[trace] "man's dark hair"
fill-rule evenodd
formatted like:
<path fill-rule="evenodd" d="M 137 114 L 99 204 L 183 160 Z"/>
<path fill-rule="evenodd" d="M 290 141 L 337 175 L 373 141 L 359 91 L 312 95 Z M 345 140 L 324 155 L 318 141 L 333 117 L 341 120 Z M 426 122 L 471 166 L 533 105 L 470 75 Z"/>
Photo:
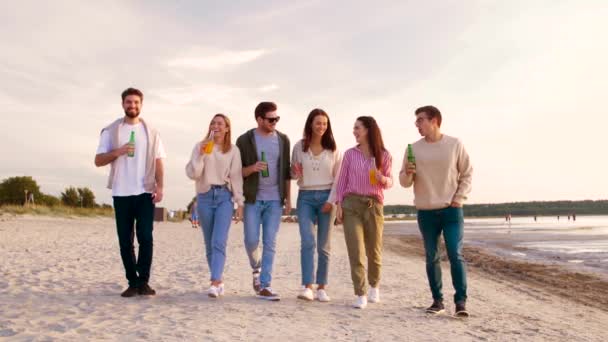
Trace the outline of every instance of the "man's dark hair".
<path fill-rule="evenodd" d="M 436 117 L 438 126 L 440 127 L 442 122 L 442 117 L 441 113 L 436 107 L 428 105 L 429 106 L 424 106 L 419 108 L 415 110 L 415 115 L 425 112 L 429 120 L 431 120 Z"/>
<path fill-rule="evenodd" d="M 270 112 L 275 111 L 277 110 L 277 106 L 275 103 L 271 102 L 261 102 L 256 106 L 255 111 L 255 116 L 256 120 L 259 117 L 265 118 L 266 113 Z"/>
<path fill-rule="evenodd" d="M 121 95 L 123 103 L 126 98 L 126 97 L 130 95 L 134 95 L 139 96 L 141 101 L 143 102 L 143 94 L 139 89 L 133 88 L 127 88 L 127 89 L 123 91 Z"/>

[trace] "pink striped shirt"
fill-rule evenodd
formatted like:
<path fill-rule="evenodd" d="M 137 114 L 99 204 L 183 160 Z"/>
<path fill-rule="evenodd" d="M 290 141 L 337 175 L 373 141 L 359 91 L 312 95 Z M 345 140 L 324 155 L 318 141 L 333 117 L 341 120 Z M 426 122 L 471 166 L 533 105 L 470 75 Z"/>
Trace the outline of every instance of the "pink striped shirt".
<path fill-rule="evenodd" d="M 374 166 L 371 158 L 366 158 L 361 150 L 357 146 L 349 149 L 344 153 L 339 177 L 337 187 L 337 203 L 341 203 L 346 195 L 351 194 L 355 194 L 374 197 L 381 203 L 383 203 L 384 197 L 384 190 L 393 186 L 392 167 L 392 157 L 388 151 L 384 151 L 381 170 L 377 170 L 384 176 L 387 177 L 385 185 L 379 182 L 375 185 L 370 184 L 369 171 Z"/>

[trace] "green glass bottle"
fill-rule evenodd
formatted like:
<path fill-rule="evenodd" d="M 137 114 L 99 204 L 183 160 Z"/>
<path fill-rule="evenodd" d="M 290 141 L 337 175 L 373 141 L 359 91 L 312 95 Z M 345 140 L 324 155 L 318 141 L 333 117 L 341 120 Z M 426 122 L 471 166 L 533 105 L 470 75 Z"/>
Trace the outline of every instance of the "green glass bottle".
<path fill-rule="evenodd" d="M 263 177 L 269 177 L 269 173 L 268 166 L 267 168 L 261 171 L 262 178 Z M 263 150 L 261 153 L 261 161 L 266 163 L 267 162 L 266 158 L 265 153 Z"/>
<path fill-rule="evenodd" d="M 409 164 L 414 164 L 416 163 L 415 158 L 413 151 L 412 145 L 410 144 L 408 144 L 407 147 L 407 159 Z"/>
<path fill-rule="evenodd" d="M 135 132 L 133 131 L 131 131 L 130 135 L 129 144 L 133 146 L 133 150 L 128 152 L 128 157 L 134 157 L 135 139 Z"/>

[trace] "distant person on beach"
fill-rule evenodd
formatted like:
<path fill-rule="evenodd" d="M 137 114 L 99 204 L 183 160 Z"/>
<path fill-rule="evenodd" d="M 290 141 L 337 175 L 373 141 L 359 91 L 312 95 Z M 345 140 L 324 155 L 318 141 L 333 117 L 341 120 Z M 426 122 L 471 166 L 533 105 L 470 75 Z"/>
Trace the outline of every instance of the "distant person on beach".
<path fill-rule="evenodd" d="M 139 117 L 143 101 L 143 94 L 139 89 L 129 88 L 121 94 L 124 116 L 102 129 L 95 161 L 97 167 L 111 165 L 107 186 L 112 192 L 120 251 L 128 282 L 128 287 L 120 296 L 131 297 L 138 295 L 155 295 L 156 293 L 149 285 L 150 274 L 153 252 L 153 224 L 155 205 L 163 199 L 164 173 L 163 160 L 166 156 L 159 132 Z M 134 253 L 134 227 L 139 246 L 137 259 Z"/>
<path fill-rule="evenodd" d="M 380 129 L 375 119 L 370 116 L 361 116 L 354 122 L 353 134 L 357 144 L 344 153 L 337 185 L 337 222 L 342 223 L 347 249 L 351 271 L 351 277 L 356 297 L 354 307 L 362 310 L 367 306 L 369 294 L 369 302 L 377 304 L 380 300 L 379 287 L 381 276 L 384 217 L 384 190 L 388 189 L 393 186 L 392 169 L 392 156 L 384 145 Z M 367 270 L 365 264 L 367 260 Z"/>
<path fill-rule="evenodd" d="M 576 215 L 574 212 L 572 215 L 573 221 L 576 221 Z"/>
<path fill-rule="evenodd" d="M 195 199 L 192 204 L 190 210 L 190 219 L 192 227 L 193 228 L 198 228 L 198 223 L 197 204 L 197 200 Z"/>
<path fill-rule="evenodd" d="M 24 190 L 25 195 L 25 199 L 24 206 L 27 207 L 30 205 L 34 206 L 34 194 L 33 192 L 28 190 Z"/>
<path fill-rule="evenodd" d="M 243 190 L 245 199 L 244 220 L 244 238 L 245 246 L 252 270 L 253 280 L 253 288 L 258 298 L 273 301 L 280 300 L 280 296 L 272 289 L 271 285 L 276 246 L 276 241 L 281 221 L 281 214 L 289 215 L 291 211 L 290 188 L 291 184 L 290 155 L 290 141 L 286 135 L 276 130 L 276 126 L 280 118 L 277 112 L 277 105 L 272 102 L 261 102 L 256 107 L 254 112 L 257 127 L 249 130 L 238 138 L 236 143 L 241 153 L 244 179 Z M 262 252 L 260 257 L 260 232 L 262 237 Z"/>
<path fill-rule="evenodd" d="M 232 126 L 229 118 L 223 114 L 216 114 L 212 119 L 204 139 L 196 143 L 193 149 L 190 160 L 186 166 L 186 175 L 195 182 L 197 197 L 193 205 L 194 211 L 200 219 L 204 241 L 207 261 L 210 272 L 210 286 L 207 292 L 209 297 L 216 298 L 224 295 L 224 287 L 223 276 L 226 259 L 226 246 L 234 210 L 234 203 L 238 204 L 234 220 L 238 222 L 242 218 L 244 201 L 241 156 L 239 149 L 231 142 L 231 136 Z"/>
<path fill-rule="evenodd" d="M 313 291 L 313 284 L 317 284 L 316 298 L 321 302 L 329 302 L 330 298 L 326 291 L 330 254 L 331 229 L 333 217 L 333 211 L 336 195 L 336 188 L 341 156 L 336 146 L 329 117 L 327 113 L 321 109 L 314 109 L 309 113 L 304 126 L 303 138 L 294 145 L 292 156 L 291 171 L 292 179 L 296 179 L 299 189 L 297 200 L 297 214 L 301 241 L 300 250 L 302 280 L 301 278 L 302 289 L 298 295 L 299 299 L 311 301 L 315 299 Z M 317 267 L 315 275 L 315 248 L 317 252 Z"/>
<path fill-rule="evenodd" d="M 28 195 L 28 203 L 33 206 L 35 205 L 34 198 L 34 194 L 33 192 L 29 192 Z"/>
<path fill-rule="evenodd" d="M 537 222 L 537 215 L 534 215 L 534 221 Z"/>
<path fill-rule="evenodd" d="M 463 243 L 464 223 L 462 206 L 471 188 L 473 169 L 467 153 L 462 142 L 458 139 L 441 133 L 442 116 L 439 110 L 432 106 L 424 106 L 415 111 L 416 119 L 415 123 L 422 138 L 412 145 L 416 164 L 409 164 L 407 157 L 407 151 L 400 174 L 400 184 L 404 187 L 414 186 L 414 203 L 418 211 L 417 220 L 423 238 L 426 255 L 426 270 L 434 303 L 426 311 L 432 314 L 444 313 L 440 259 L 438 249 L 440 236 L 443 232 L 447 252 L 451 267 L 452 282 L 455 289 L 454 299 L 456 316 L 468 317 L 466 309 L 467 291 L 466 266 L 462 253 Z"/>

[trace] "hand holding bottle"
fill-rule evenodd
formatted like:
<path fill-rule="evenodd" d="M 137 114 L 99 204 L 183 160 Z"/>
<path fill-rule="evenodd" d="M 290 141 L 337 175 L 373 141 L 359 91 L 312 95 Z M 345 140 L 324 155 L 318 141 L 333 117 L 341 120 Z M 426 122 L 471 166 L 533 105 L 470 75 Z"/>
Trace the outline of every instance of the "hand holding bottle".
<path fill-rule="evenodd" d="M 251 173 L 264 171 L 265 170 L 267 169 L 267 163 L 262 161 L 259 161 L 249 166 Z"/>
<path fill-rule="evenodd" d="M 209 154 L 213 151 L 214 143 L 214 131 L 211 131 L 208 137 L 201 142 L 200 151 L 200 155 Z"/>
<path fill-rule="evenodd" d="M 127 143 L 112 151 L 114 153 L 115 157 L 119 157 L 123 155 L 127 154 L 130 152 L 134 152 L 134 146 L 129 143 Z"/>

